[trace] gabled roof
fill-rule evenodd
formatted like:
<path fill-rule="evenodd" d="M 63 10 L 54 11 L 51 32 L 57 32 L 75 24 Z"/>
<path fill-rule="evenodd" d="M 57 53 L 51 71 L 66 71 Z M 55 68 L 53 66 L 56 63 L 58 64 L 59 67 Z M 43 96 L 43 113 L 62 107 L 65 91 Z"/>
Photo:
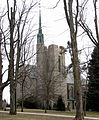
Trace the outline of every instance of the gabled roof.
<path fill-rule="evenodd" d="M 72 70 L 71 72 L 70 70 L 67 74 L 67 83 L 72 84 L 74 84 L 74 79 Z M 81 79 L 82 85 L 86 85 L 86 78 L 85 80 L 81 74 Z"/>

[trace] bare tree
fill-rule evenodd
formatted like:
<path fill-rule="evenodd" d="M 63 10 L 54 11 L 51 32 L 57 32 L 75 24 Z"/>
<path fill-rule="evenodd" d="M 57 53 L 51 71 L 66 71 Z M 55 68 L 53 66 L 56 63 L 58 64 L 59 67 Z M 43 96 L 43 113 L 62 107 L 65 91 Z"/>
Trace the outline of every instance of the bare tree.
<path fill-rule="evenodd" d="M 18 72 L 18 75 L 19 77 L 18 77 L 18 81 L 17 81 L 17 88 L 16 89 L 20 89 L 20 93 L 17 92 L 17 95 L 16 98 L 17 98 L 17 102 L 18 100 L 21 100 L 21 112 L 23 112 L 23 108 L 24 106 L 23 105 L 24 104 L 24 100 L 26 97 L 30 95 L 25 91 L 26 89 L 23 88 L 28 88 L 29 87 L 30 88 L 30 86 L 28 86 L 28 84 L 24 84 L 27 83 L 27 78 L 29 73 L 29 69 L 28 70 L 26 70 L 26 66 L 25 65 L 20 68 L 19 72 Z M 21 98 L 18 98 L 18 94 L 22 94 L 19 97 L 21 96 Z M 20 86 L 20 88 L 18 86 Z M 28 90 L 29 91 L 29 89 Z M 28 81 L 29 82 L 29 81 Z M 19 84 L 19 85 L 18 85 Z"/>
<path fill-rule="evenodd" d="M 86 20 L 86 18 L 84 18 L 84 14 L 85 14 L 84 10 L 86 7 L 88 2 L 89 2 L 91 1 L 87 0 L 85 1 L 84 1 L 81 8 L 80 17 L 79 24 L 82 28 L 89 38 L 93 43 L 93 44 L 97 46 L 99 43 L 99 32 L 98 17 L 98 9 L 97 8 L 98 0 L 93 0 L 94 15 L 94 18 L 90 20 L 92 20 L 93 21 L 90 21 L 94 23 L 93 27 L 94 25 L 94 29 L 91 29 L 87 23 Z"/>
<path fill-rule="evenodd" d="M 10 114 L 16 114 L 16 87 L 17 83 L 18 75 L 19 68 L 21 63 L 20 62 L 22 55 L 21 57 L 22 50 L 24 45 L 26 45 L 26 41 L 27 41 L 30 34 L 29 32 L 27 36 L 27 32 L 26 35 L 25 37 L 24 34 L 26 23 L 28 23 L 27 19 L 31 9 L 35 6 L 37 2 L 31 2 L 29 7 L 30 8 L 26 9 L 26 4 L 25 2 L 27 1 L 23 1 L 23 5 L 22 8 L 23 6 L 21 13 L 19 11 L 19 18 L 17 21 L 16 17 L 17 9 L 16 9 L 17 7 L 16 0 L 14 0 L 13 7 L 9 8 L 10 4 L 8 0 L 7 1 L 8 16 L 10 31 L 10 50 L 8 58 L 9 62 L 8 75 L 8 79 L 10 82 Z M 33 38 L 32 36 L 31 40 Z M 16 61 L 16 65 L 15 63 Z"/>
<path fill-rule="evenodd" d="M 4 79 L 2 79 L 5 74 L 7 72 L 7 68 L 2 74 L 3 64 L 3 58 L 5 57 L 4 54 L 4 50 L 3 52 L 4 45 L 3 47 L 4 43 L 4 37 L 3 24 L 3 20 L 6 15 L 6 12 L 2 9 L 0 16 L 0 110 L 2 107 L 2 96 L 4 88 L 8 85 L 9 85 L 9 80 L 8 79 L 4 81 L 2 80 Z"/>
<path fill-rule="evenodd" d="M 36 83 L 32 81 L 34 81 L 35 78 L 36 80 L 35 74 L 35 70 L 34 66 L 29 64 L 32 56 L 29 57 L 28 54 L 29 56 L 29 51 L 26 50 L 27 47 L 29 47 L 25 44 L 22 46 L 23 50 L 22 49 L 21 53 L 20 57 L 21 56 L 20 62 L 21 64 L 18 71 L 17 82 L 18 85 L 19 83 L 21 96 L 19 99 L 20 101 L 21 99 L 21 112 L 23 112 L 23 106 L 24 108 L 23 104 L 25 99 L 26 98 L 33 95 L 34 93 L 33 94 L 34 91 L 33 90 L 35 86 L 35 84 L 33 83 Z M 17 96 L 19 94 L 17 91 Z M 18 87 L 17 85 L 17 89 L 19 89 Z M 25 42 L 27 43 L 26 40 Z M 16 99 L 18 100 L 18 98 Z"/>
<path fill-rule="evenodd" d="M 0 32 L 0 109 L 2 109 L 2 86 L 1 88 L 2 84 L 2 56 L 1 49 L 1 45 L 2 37 Z"/>
<path fill-rule="evenodd" d="M 28 18 L 29 14 L 32 9 L 37 3 L 38 2 L 33 3 L 31 2 L 29 7 L 27 10 L 25 0 L 23 3 L 22 10 L 23 11 L 19 12 L 19 17 L 17 25 L 17 33 L 18 31 L 17 38 L 17 54 L 16 63 L 16 67 L 15 74 L 16 72 L 15 77 L 16 85 L 17 87 L 18 76 L 20 65 L 21 67 L 23 66 L 25 70 L 25 66 L 26 62 L 28 62 L 34 55 L 32 52 L 30 55 L 29 51 L 30 49 L 30 45 L 32 41 L 34 39 L 34 35 L 33 34 L 31 38 L 29 38 L 32 33 L 31 29 L 30 31 L 31 20 L 28 26 L 29 27 L 27 33 L 26 31 L 26 35 L 24 35 L 25 27 L 27 22 L 29 22 Z M 25 79 L 27 75 L 23 72 L 24 77 L 23 80 L 23 85 L 25 80 Z M 22 95 L 23 97 L 23 93 L 22 91 Z M 23 108 L 22 106 L 22 110 L 23 112 Z M 23 101 L 22 104 L 23 106 Z M 24 21 L 23 19 L 24 17 Z M 29 45 L 27 45 L 28 43 Z M 22 88 L 23 90 L 23 87 Z"/>
<path fill-rule="evenodd" d="M 14 51 L 15 53 L 14 48 L 14 38 L 15 24 L 16 9 L 16 0 L 14 0 L 13 7 L 9 8 L 9 1 L 7 0 L 7 4 L 8 14 L 9 25 L 10 31 L 10 45 L 9 60 L 8 75 L 8 79 L 10 82 L 10 113 L 11 115 L 16 114 L 16 99 L 15 101 L 16 97 L 15 98 L 16 95 L 15 89 L 15 85 L 14 70 Z"/>
<path fill-rule="evenodd" d="M 2 72 L 3 65 L 2 62 L 2 48 L 1 50 L 2 42 L 2 33 L 0 33 L 0 109 L 2 109 L 2 94 L 5 87 L 9 85 L 9 80 L 7 80 L 4 82 L 3 83 L 2 78 L 4 74 L 6 71 L 6 69 L 3 74 Z"/>
<path fill-rule="evenodd" d="M 91 28 L 89 23 L 87 23 L 87 20 L 90 19 L 85 17 L 85 13 L 86 11 L 85 10 L 88 3 L 89 2 L 91 2 L 89 0 L 85 0 L 82 5 L 81 7 L 80 18 L 79 24 L 82 28 L 83 29 L 85 34 L 87 34 L 87 35 L 94 45 L 98 47 L 96 48 L 99 48 L 99 30 L 98 19 L 99 21 L 98 16 L 98 7 L 97 9 L 99 1 L 97 0 L 95 0 L 91 1 L 93 10 L 92 14 L 94 14 L 94 18 L 92 17 L 91 16 L 90 22 L 93 23 L 93 28 L 92 26 Z M 87 80 L 88 78 L 88 71 L 87 73 Z M 86 105 L 84 109 L 86 110 Z M 87 87 L 86 85 L 86 89 L 87 91 Z M 88 66 L 87 67 L 88 69 Z M 86 97 L 85 98 L 86 100 Z"/>
<path fill-rule="evenodd" d="M 77 41 L 77 37 L 78 25 L 78 20 L 79 6 L 79 2 L 80 1 L 76 0 L 76 10 L 75 8 L 76 13 L 74 15 L 73 11 L 74 13 L 73 8 L 73 2 L 75 1 L 71 0 L 68 0 L 68 6 L 66 0 L 63 0 L 65 13 L 67 22 L 70 30 L 71 43 L 72 55 L 73 72 L 74 78 L 74 88 L 75 92 L 76 106 L 76 113 L 75 120 L 84 120 L 83 108 L 82 93 L 81 84 L 80 73 L 80 69 L 78 57 Z"/>

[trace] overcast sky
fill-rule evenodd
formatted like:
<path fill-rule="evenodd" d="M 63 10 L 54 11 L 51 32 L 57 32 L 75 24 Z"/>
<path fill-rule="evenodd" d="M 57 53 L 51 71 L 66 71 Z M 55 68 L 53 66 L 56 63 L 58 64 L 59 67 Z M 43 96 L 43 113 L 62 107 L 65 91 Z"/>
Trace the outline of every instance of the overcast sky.
<path fill-rule="evenodd" d="M 41 7 L 42 23 L 42 29 L 44 36 L 45 45 L 55 44 L 57 45 L 66 47 L 67 45 L 67 41 L 69 41 L 70 40 L 69 33 L 68 25 L 67 25 L 64 13 L 63 0 L 60 0 L 60 1 L 56 8 L 52 9 L 56 4 L 58 0 L 41 0 Z M 79 42 L 79 47 L 80 49 L 84 47 L 82 46 L 86 46 L 86 48 L 89 44 L 93 45 L 92 44 L 88 39 L 89 38 L 84 36 L 81 38 L 79 38 L 78 44 Z M 35 19 L 36 27 L 35 26 L 36 30 L 38 27 L 39 14 L 38 12 L 39 10 L 37 6 L 35 10 L 34 9 L 35 15 Z M 4 98 L 6 98 L 7 102 L 9 102 L 9 91 L 8 93 L 9 89 L 7 87 L 4 91 L 3 99 Z M 70 62 L 70 56 L 66 57 L 66 64 L 68 65 Z M 0 7 L 2 3 L 3 6 L 4 5 L 5 5 L 4 3 L 6 3 L 6 0 L 3 0 L 3 3 L 2 2 L 1 0 L 0 2 Z M 36 42 L 36 36 L 35 38 L 35 44 Z M 36 31 L 36 32 L 37 33 L 39 31 Z M 0 9 L 1 11 L 1 7 Z M 82 56 L 81 57 L 82 59 Z M 84 56 L 83 57 L 84 59 Z"/>

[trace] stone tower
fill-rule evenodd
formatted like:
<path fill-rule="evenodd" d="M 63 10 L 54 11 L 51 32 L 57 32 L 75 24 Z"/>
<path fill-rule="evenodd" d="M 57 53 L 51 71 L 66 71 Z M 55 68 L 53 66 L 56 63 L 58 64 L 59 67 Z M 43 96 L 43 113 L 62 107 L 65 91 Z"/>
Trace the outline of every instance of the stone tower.
<path fill-rule="evenodd" d="M 56 45 L 51 45 L 47 48 L 44 44 L 44 36 L 42 32 L 41 19 L 41 11 L 39 8 L 39 28 L 37 36 L 37 73 L 38 77 L 37 82 L 37 100 L 39 104 L 40 107 L 44 107 L 47 103 L 46 104 L 46 100 L 52 109 L 55 102 L 56 103 L 59 96 L 61 95 L 64 101 L 66 107 L 67 103 L 67 87 L 65 73 L 65 52 L 64 54 L 65 49 L 63 47 L 59 47 Z"/>
<path fill-rule="evenodd" d="M 45 67 L 46 66 L 44 61 L 45 55 L 47 49 L 44 45 L 44 36 L 42 32 L 41 19 L 41 10 L 39 6 L 39 27 L 37 37 L 37 59 L 36 57 L 37 61 L 37 97 L 38 105 L 39 107 L 43 107 L 43 103 L 44 99 L 42 96 L 44 95 L 43 88 L 44 75 Z"/>
<path fill-rule="evenodd" d="M 53 83 L 54 89 L 53 88 L 54 95 L 53 100 L 55 103 L 60 95 L 61 95 L 65 104 L 66 107 L 67 105 L 67 83 L 66 79 L 65 64 L 65 51 L 64 47 L 60 46 L 59 48 L 58 46 L 53 44 L 52 46 L 51 44 L 48 48 L 48 56 L 49 60 L 48 58 L 49 68 L 49 72 L 52 72 L 53 76 L 52 74 L 52 80 L 54 84 Z"/>

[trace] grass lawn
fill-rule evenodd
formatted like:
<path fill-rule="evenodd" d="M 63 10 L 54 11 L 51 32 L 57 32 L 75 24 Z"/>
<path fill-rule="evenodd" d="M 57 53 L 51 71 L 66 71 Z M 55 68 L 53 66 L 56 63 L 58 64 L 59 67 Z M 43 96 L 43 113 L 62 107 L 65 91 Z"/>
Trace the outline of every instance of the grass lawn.
<path fill-rule="evenodd" d="M 0 120 L 57 120 L 55 119 L 60 120 L 73 120 L 73 118 L 67 118 L 59 117 L 45 116 L 31 115 L 32 114 L 28 115 L 24 114 L 10 115 L 7 113 L 0 113 Z M 61 114 L 66 115 L 75 115 L 75 112 L 66 112 L 65 110 L 65 112 L 50 110 L 48 110 L 47 113 L 50 114 L 58 114 L 63 115 Z M 24 112 L 41 113 L 44 113 L 44 110 L 36 109 L 24 109 Z M 87 116 L 96 117 L 98 117 L 99 119 L 99 112 L 87 112 Z M 20 109 L 16 110 L 20 112 L 21 110 Z"/>
<path fill-rule="evenodd" d="M 62 111 L 48 110 L 47 109 L 47 113 L 52 114 L 57 114 L 70 115 L 75 115 L 75 112 L 72 112 Z M 38 109 L 24 109 L 24 112 L 28 112 L 39 113 L 44 113 L 44 110 Z M 99 117 L 99 112 L 86 112 L 86 116 L 93 117 Z M 19 108 L 18 111 L 21 111 Z"/>
<path fill-rule="evenodd" d="M 55 119 L 60 120 L 74 120 L 71 118 L 65 118 L 57 117 L 53 117 L 49 116 L 51 117 L 47 116 L 43 116 L 29 115 L 18 114 L 16 115 L 10 115 L 7 113 L 0 113 L 0 120 L 57 120 Z"/>
<path fill-rule="evenodd" d="M 98 117 L 99 119 L 99 112 L 86 112 L 86 116 L 94 117 Z"/>
<path fill-rule="evenodd" d="M 50 114 L 57 114 L 70 115 L 75 115 L 75 112 L 71 112 L 61 111 L 49 110 L 47 110 L 47 113 Z M 24 112 L 28 112 L 39 113 L 45 113 L 45 111 L 40 109 L 24 109 Z M 21 110 L 20 109 L 16 110 L 20 112 Z"/>

